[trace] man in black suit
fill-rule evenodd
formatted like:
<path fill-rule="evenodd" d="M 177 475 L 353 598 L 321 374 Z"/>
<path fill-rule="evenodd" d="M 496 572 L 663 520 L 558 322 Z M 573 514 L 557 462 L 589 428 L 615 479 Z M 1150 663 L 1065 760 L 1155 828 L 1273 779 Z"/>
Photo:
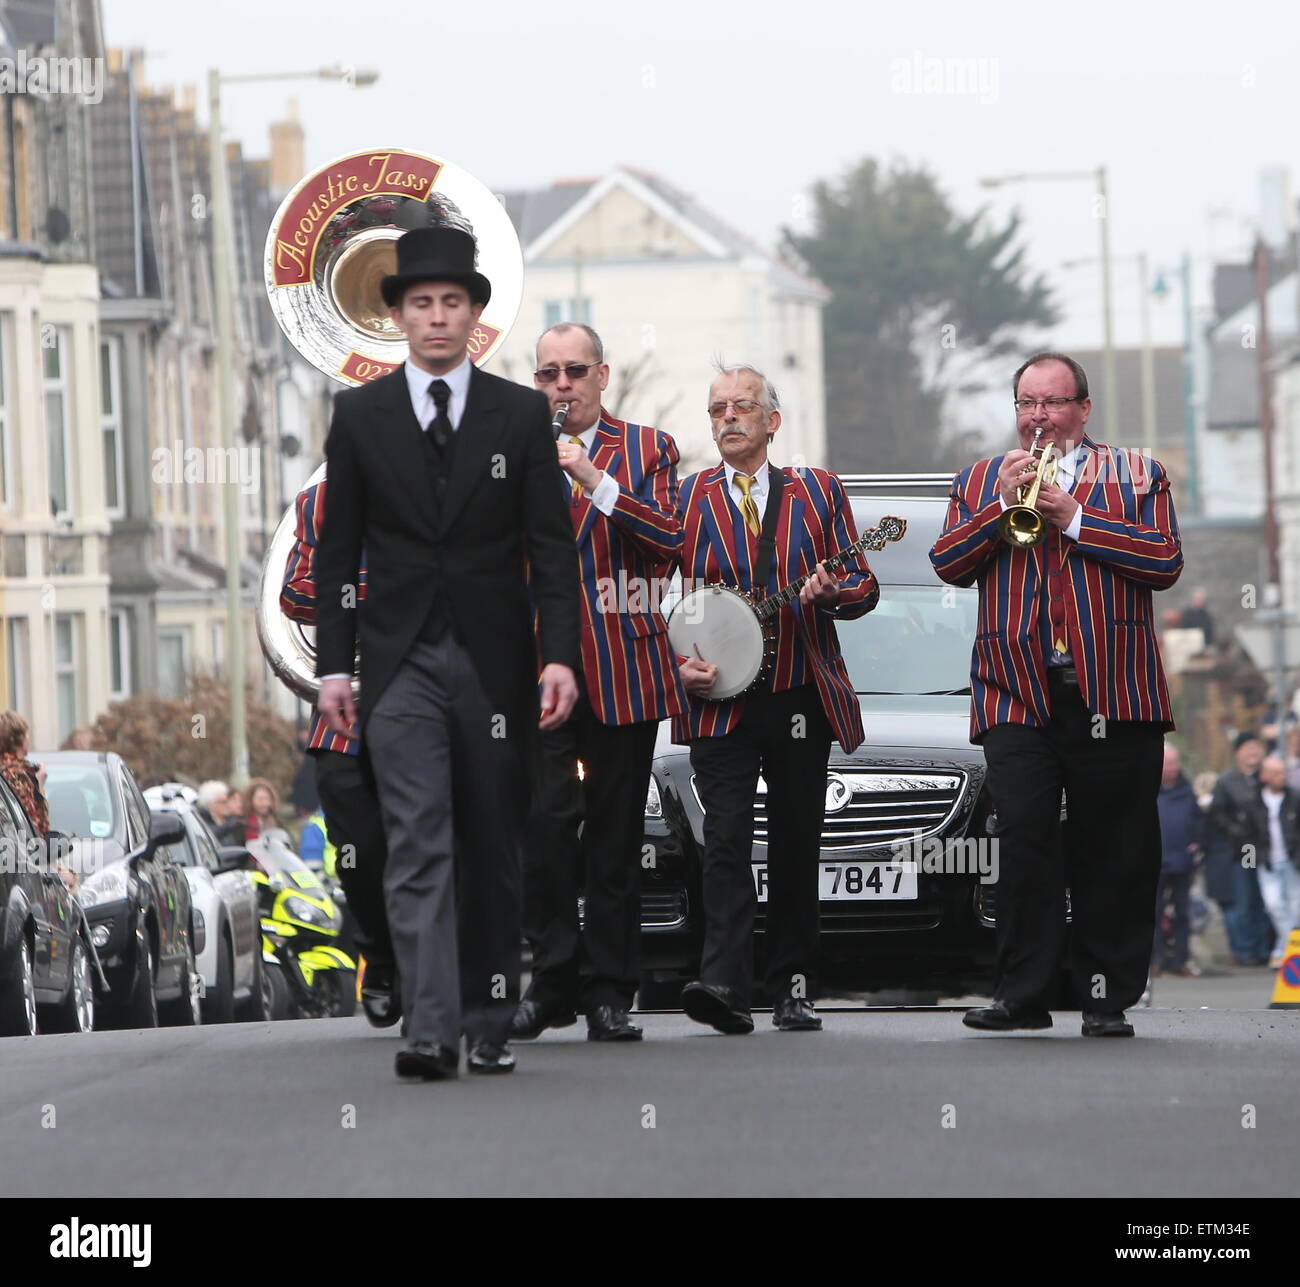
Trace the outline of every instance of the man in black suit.
<path fill-rule="evenodd" d="M 326 446 L 329 499 L 317 566 L 319 709 L 332 728 L 343 733 L 358 719 L 349 683 L 355 648 L 360 650 L 360 723 L 372 757 L 388 848 L 385 894 L 410 1043 L 395 1059 L 398 1077 L 433 1080 L 458 1075 L 460 1035 L 466 1036 L 470 1072 L 509 1072 L 514 1062 L 506 1041 L 519 994 L 521 926 L 520 850 L 529 792 L 525 768 L 539 724 L 538 662 L 541 669 L 541 729 L 555 728 L 567 718 L 576 697 L 579 607 L 576 556 L 545 397 L 472 367 L 466 348 L 492 287 L 475 268 L 475 239 L 460 228 L 433 226 L 409 231 L 398 240 L 398 273 L 383 278 L 384 301 L 410 343 L 407 363 L 386 377 L 338 394 Z M 363 545 L 367 561 L 367 595 L 358 609 L 356 590 Z M 529 594 L 539 616 L 535 638 Z"/>

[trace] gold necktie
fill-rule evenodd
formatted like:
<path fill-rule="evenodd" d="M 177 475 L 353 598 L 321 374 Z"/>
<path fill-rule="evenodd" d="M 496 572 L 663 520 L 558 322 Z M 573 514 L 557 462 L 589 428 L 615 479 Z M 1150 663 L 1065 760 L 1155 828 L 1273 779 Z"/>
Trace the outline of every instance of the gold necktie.
<path fill-rule="evenodd" d="M 575 502 L 583 495 L 584 489 L 581 483 L 576 478 L 572 480 L 571 490 L 573 499 Z M 583 446 L 582 439 L 577 436 L 572 436 L 567 440 L 572 444 L 580 448 Z"/>
<path fill-rule="evenodd" d="M 737 484 L 744 494 L 740 509 L 748 530 L 756 536 L 760 535 L 761 525 L 757 505 L 751 494 L 751 489 L 758 481 L 756 476 L 741 475 L 737 472 L 734 477 Z"/>

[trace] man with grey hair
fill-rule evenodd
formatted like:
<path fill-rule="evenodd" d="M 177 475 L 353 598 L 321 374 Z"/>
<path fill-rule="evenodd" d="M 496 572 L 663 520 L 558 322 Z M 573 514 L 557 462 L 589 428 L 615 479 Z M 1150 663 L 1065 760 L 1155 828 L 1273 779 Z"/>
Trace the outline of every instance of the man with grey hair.
<path fill-rule="evenodd" d="M 828 762 L 832 739 L 850 753 L 864 740 L 859 708 L 842 656 L 833 620 L 858 618 L 876 606 L 880 587 L 862 556 L 838 580 L 823 562 L 853 544 L 853 518 L 841 480 L 822 468 L 775 468 L 767 457 L 782 421 L 776 389 L 756 367 L 721 366 L 709 393 L 708 415 L 722 462 L 685 480 L 681 490 L 682 574 L 689 584 L 723 583 L 768 596 L 810 573 L 797 598 L 776 615 L 773 662 L 751 691 L 726 700 L 712 700 L 718 657 L 678 658 L 691 707 L 673 722 L 673 740 L 688 744 L 704 821 L 702 889 L 705 929 L 700 976 L 683 990 L 682 1005 L 691 1018 L 730 1035 L 752 1033 L 753 929 L 761 889 L 766 900 L 765 985 L 774 1006 L 773 1024 L 782 1031 L 813 1031 L 822 1026 L 814 1010 L 819 934 L 819 861 Z M 766 868 L 753 866 L 753 806 L 760 772 L 765 780 L 769 832 Z"/>
<path fill-rule="evenodd" d="M 610 377 L 600 336 L 589 326 L 564 322 L 545 331 L 538 341 L 535 382 L 553 409 L 568 404 L 567 423 L 555 449 L 565 474 L 581 587 L 581 664 L 578 701 L 568 722 L 543 734 L 540 769 L 525 854 L 525 933 L 533 948 L 533 978 L 511 1025 L 514 1038 L 531 1039 L 548 1027 L 568 1026 L 585 1012 L 589 1040 L 620 1043 L 641 1040 L 642 1030 L 627 1018 L 639 984 L 640 878 L 645 802 L 658 721 L 685 711 L 686 698 L 667 639 L 659 592 L 675 566 L 682 536 L 676 510 L 678 450 L 669 434 L 623 421 L 603 409 L 601 397 Z M 584 922 L 578 919 L 578 896 L 584 899 Z"/>
<path fill-rule="evenodd" d="M 231 794 L 229 786 L 223 781 L 213 779 L 202 782 L 197 792 L 198 811 L 209 825 L 220 844 L 229 846 L 242 845 L 245 839 L 244 820 L 238 817 L 232 817 L 229 805 Z"/>

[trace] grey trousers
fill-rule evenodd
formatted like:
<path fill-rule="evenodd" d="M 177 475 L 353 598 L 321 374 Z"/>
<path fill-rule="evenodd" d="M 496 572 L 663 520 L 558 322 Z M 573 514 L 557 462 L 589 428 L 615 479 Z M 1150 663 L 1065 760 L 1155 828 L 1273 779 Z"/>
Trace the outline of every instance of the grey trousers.
<path fill-rule="evenodd" d="M 522 831 L 527 788 L 520 748 L 526 742 L 519 729 L 508 728 L 504 713 L 493 710 L 467 652 L 449 633 L 434 644 L 417 639 L 369 717 L 365 731 L 380 800 L 388 853 L 383 886 L 410 1043 L 429 1042 L 456 1049 L 463 1033 L 469 1041 L 505 1041 L 520 993 Z"/>

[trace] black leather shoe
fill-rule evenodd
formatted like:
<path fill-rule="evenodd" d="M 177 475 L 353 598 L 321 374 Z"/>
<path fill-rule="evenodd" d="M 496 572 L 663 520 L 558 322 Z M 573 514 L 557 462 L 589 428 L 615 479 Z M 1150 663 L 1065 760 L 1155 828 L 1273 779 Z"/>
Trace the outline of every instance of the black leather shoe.
<path fill-rule="evenodd" d="M 512 1020 L 510 1034 L 512 1039 L 528 1040 L 535 1039 L 546 1029 L 571 1026 L 577 1022 L 576 1011 L 571 1008 L 551 1006 L 528 998 L 521 1001 Z"/>
<path fill-rule="evenodd" d="M 1086 1037 L 1134 1037 L 1134 1027 L 1127 1021 L 1124 1012 L 1085 1012 L 1082 1016 L 1082 1035 Z"/>
<path fill-rule="evenodd" d="M 397 1053 L 395 1061 L 395 1070 L 398 1077 L 404 1080 L 434 1080 L 453 1079 L 458 1077 L 459 1055 L 457 1050 L 427 1042 L 417 1042 Z"/>
<path fill-rule="evenodd" d="M 611 1005 L 599 1005 L 587 1013 L 587 1040 L 592 1041 L 615 1042 L 630 1042 L 641 1041 L 643 1037 L 643 1029 L 631 1023 L 627 1011 Z"/>
<path fill-rule="evenodd" d="M 822 1019 L 816 1015 L 813 1005 L 805 999 L 791 998 L 783 998 L 775 1003 L 772 1019 L 774 1026 L 781 1031 L 816 1031 L 822 1029 Z"/>
<path fill-rule="evenodd" d="M 467 1060 L 467 1071 L 474 1074 L 503 1074 L 513 1072 L 515 1065 L 515 1059 L 507 1043 L 482 1040 L 472 1044 Z"/>
<path fill-rule="evenodd" d="M 1019 1029 L 1050 1029 L 1053 1025 L 1051 1015 L 1045 1010 L 1034 1009 L 1012 1006 L 1003 1001 L 994 1001 L 989 1006 L 968 1010 L 963 1017 L 964 1025 L 978 1030 L 1003 1031 Z"/>
<path fill-rule="evenodd" d="M 362 1008 L 371 1026 L 378 1028 L 388 1028 L 399 1022 L 402 1017 L 402 1009 L 395 968 L 390 964 L 368 962 L 363 976 L 361 991 Z"/>
<path fill-rule="evenodd" d="M 711 985 L 696 981 L 686 985 L 682 992 L 681 1001 L 686 1014 L 694 1021 L 711 1026 L 716 1030 L 727 1035 L 746 1035 L 752 1033 L 754 1026 L 752 1018 L 748 1010 L 742 1007 L 733 989 L 717 985 Z"/>

